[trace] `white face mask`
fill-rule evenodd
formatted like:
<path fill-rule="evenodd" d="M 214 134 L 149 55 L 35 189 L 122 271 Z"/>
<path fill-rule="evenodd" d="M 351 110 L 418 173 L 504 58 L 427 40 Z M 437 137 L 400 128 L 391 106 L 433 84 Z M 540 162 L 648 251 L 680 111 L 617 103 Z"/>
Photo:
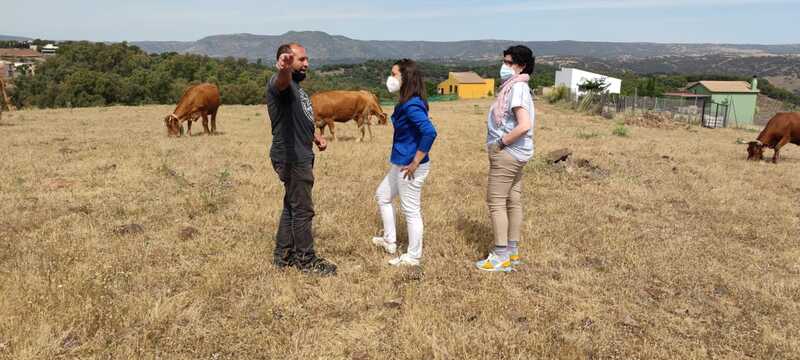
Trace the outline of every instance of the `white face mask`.
<path fill-rule="evenodd" d="M 393 76 L 389 76 L 387 79 L 386 84 L 387 90 L 391 93 L 395 93 L 399 91 L 401 87 L 401 81 L 397 78 Z"/>
<path fill-rule="evenodd" d="M 504 81 L 515 75 L 515 73 L 513 69 L 509 66 L 504 63 L 501 68 L 500 71 L 500 77 L 502 81 Z"/>

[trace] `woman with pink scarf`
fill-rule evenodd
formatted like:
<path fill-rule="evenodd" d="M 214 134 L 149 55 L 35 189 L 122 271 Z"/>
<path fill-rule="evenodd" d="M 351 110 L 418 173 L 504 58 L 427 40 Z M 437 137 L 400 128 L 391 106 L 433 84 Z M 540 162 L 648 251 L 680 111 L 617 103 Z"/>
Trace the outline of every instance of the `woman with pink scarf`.
<path fill-rule="evenodd" d="M 503 64 L 500 71 L 501 85 L 497 93 L 497 97 L 489 112 L 487 124 L 487 150 L 489 158 L 489 170 L 487 192 L 487 202 L 494 231 L 494 246 L 486 259 L 476 262 L 476 267 L 480 270 L 492 272 L 508 272 L 513 270 L 513 266 L 520 264 L 518 245 L 522 238 L 521 231 L 523 222 L 522 199 L 522 180 L 524 167 L 533 155 L 534 149 L 533 135 L 534 109 L 529 83 L 534 67 L 534 58 L 531 48 L 521 45 L 511 47 L 504 51 Z"/>

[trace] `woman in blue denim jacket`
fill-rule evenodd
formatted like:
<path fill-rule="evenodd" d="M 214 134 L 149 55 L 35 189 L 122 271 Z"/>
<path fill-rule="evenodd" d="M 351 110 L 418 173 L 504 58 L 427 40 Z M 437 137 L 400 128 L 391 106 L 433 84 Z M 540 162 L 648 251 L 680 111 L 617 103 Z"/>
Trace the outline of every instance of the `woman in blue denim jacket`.
<path fill-rule="evenodd" d="M 398 266 L 419 265 L 422 255 L 423 223 L 421 213 L 421 195 L 422 187 L 430 169 L 429 153 L 437 134 L 428 114 L 429 107 L 425 97 L 425 85 L 421 73 L 413 60 L 404 59 L 395 63 L 392 68 L 392 75 L 387 80 L 387 88 L 392 93 L 399 93 L 399 101 L 391 118 L 394 129 L 392 150 L 390 160 L 390 169 L 376 191 L 376 196 L 384 228 L 383 236 L 373 238 L 373 243 L 393 255 L 396 251 L 396 234 L 394 212 L 392 201 L 395 197 L 400 197 L 400 206 L 408 227 L 408 247 L 407 252 L 389 261 L 391 265 Z"/>

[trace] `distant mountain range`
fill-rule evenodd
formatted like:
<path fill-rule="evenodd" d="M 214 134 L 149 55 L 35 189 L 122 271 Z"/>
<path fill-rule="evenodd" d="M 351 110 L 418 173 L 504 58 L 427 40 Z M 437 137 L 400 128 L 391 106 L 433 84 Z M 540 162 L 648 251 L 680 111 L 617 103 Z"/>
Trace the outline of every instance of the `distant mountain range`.
<path fill-rule="evenodd" d="M 277 47 L 281 44 L 296 41 L 306 46 L 313 65 L 337 63 L 357 63 L 373 59 L 394 59 L 406 57 L 421 60 L 436 60 L 443 63 L 485 62 L 497 60 L 504 49 L 513 44 L 523 44 L 532 48 L 540 61 L 562 66 L 573 66 L 615 73 L 625 69 L 639 73 L 724 74 L 747 76 L 752 75 L 764 76 L 788 89 L 800 93 L 800 44 L 774 45 L 744 44 L 684 44 L 553 41 L 476 40 L 444 42 L 422 41 L 378 41 L 358 40 L 316 31 L 291 32 L 280 35 L 263 35 L 243 34 L 217 35 L 190 42 L 158 41 L 131 42 L 149 53 L 171 52 L 201 54 L 213 57 L 235 57 L 256 60 L 273 61 Z"/>
<path fill-rule="evenodd" d="M 442 63 L 459 63 L 496 61 L 504 49 L 513 44 L 525 44 L 533 49 L 539 61 L 561 66 L 572 66 L 614 73 L 625 70 L 641 73 L 724 74 L 747 76 L 757 75 L 766 77 L 783 87 L 800 94 L 800 44 L 772 45 L 746 44 L 686 44 L 553 41 L 476 40 L 443 42 L 425 41 L 379 41 L 359 40 L 317 31 L 291 31 L 281 35 L 232 34 L 211 36 L 195 41 L 143 41 L 129 42 L 147 52 L 154 53 L 172 52 L 198 54 L 214 57 L 229 57 L 246 58 L 252 61 L 262 59 L 267 62 L 273 61 L 277 47 L 281 44 L 296 41 L 306 46 L 314 66 L 337 63 L 358 63 L 373 59 L 394 59 L 406 57 L 421 60 L 436 60 Z M 24 37 L 0 35 L 0 39 L 28 40 Z"/>
<path fill-rule="evenodd" d="M 0 41 L 20 41 L 33 40 L 31 39 L 26 37 L 14 36 L 8 35 L 4 35 L 0 34 Z"/>
<path fill-rule="evenodd" d="M 406 57 L 418 59 L 458 59 L 470 61 L 496 59 L 505 47 L 515 44 L 524 44 L 534 49 L 537 56 L 553 55 L 590 57 L 606 59 L 611 58 L 646 58 L 666 56 L 702 56 L 718 54 L 739 55 L 777 55 L 800 54 L 800 44 L 781 45 L 707 44 L 618 43 L 614 42 L 478 40 L 443 42 L 421 41 L 380 41 L 358 40 L 316 31 L 290 32 L 280 35 L 232 34 L 211 36 L 195 41 L 186 42 L 164 41 L 150 41 L 130 42 L 146 51 L 154 53 L 172 52 L 202 54 L 214 57 L 225 57 L 230 56 L 255 60 L 260 58 L 268 60 L 274 59 L 274 53 L 280 44 L 296 41 L 305 45 L 311 58 L 324 62 L 356 62 L 371 59 L 388 59 Z"/>

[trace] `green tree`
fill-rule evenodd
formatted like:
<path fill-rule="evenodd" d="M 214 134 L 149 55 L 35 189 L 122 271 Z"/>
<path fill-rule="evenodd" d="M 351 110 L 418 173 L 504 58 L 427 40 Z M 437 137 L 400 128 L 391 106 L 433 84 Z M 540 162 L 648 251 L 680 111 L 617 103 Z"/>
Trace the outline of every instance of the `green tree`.
<path fill-rule="evenodd" d="M 587 92 L 597 94 L 605 92 L 611 84 L 606 82 L 606 79 L 600 78 L 596 79 L 590 79 L 585 81 L 578 85 L 578 89 L 583 92 Z"/>

